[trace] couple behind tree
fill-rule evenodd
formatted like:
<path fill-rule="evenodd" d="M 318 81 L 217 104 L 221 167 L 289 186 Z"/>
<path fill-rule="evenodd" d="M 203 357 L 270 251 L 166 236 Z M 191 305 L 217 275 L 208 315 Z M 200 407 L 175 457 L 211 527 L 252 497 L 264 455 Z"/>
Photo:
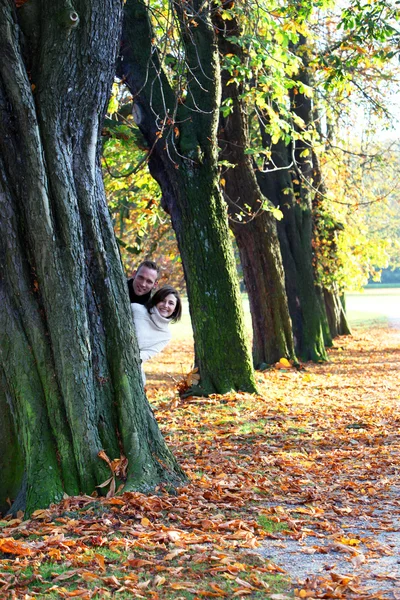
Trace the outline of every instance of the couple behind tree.
<path fill-rule="evenodd" d="M 180 320 L 182 310 L 181 301 L 178 293 L 172 286 L 166 285 L 157 290 L 152 297 L 151 293 L 158 281 L 158 268 L 154 262 L 146 260 L 142 262 L 127 283 L 140 353 L 142 363 L 148 360 L 162 350 L 171 339 L 169 324 Z M 146 380 L 142 365 L 142 377 L 145 385 Z"/>

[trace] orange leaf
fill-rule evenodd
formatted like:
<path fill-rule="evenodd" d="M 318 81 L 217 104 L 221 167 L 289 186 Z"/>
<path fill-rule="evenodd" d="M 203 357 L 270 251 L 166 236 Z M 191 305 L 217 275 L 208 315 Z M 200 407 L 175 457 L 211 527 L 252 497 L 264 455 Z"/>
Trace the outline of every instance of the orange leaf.
<path fill-rule="evenodd" d="M 109 484 L 114 480 L 114 477 L 112 476 L 101 484 L 100 484 L 95 487 L 101 488 L 105 487 Z"/>
<path fill-rule="evenodd" d="M 108 465 L 113 472 L 112 465 L 112 464 L 110 460 L 104 450 L 100 450 L 98 453 L 98 457 L 105 461 Z"/>
<path fill-rule="evenodd" d="M 254 586 L 253 586 L 247 582 L 243 580 L 238 577 L 235 580 L 238 584 L 246 588 L 255 590 Z"/>
<path fill-rule="evenodd" d="M 176 548 L 171 552 L 166 555 L 164 559 L 169 561 L 174 559 L 179 555 L 187 551 L 185 550 L 187 549 L 180 548 Z"/>
<path fill-rule="evenodd" d="M 14 554 L 20 556 L 28 556 L 32 554 L 31 550 L 25 543 L 17 541 L 13 538 L 5 538 L 0 540 L 0 551 L 7 553 Z"/>
<path fill-rule="evenodd" d="M 110 505 L 119 505 L 121 506 L 125 504 L 125 501 L 120 498 L 115 497 L 113 498 L 108 499 L 103 503 Z"/>
<path fill-rule="evenodd" d="M 215 592 L 219 592 L 221 595 L 226 596 L 228 595 L 226 591 L 219 587 L 218 585 L 211 583 L 210 585 L 211 589 L 215 591 Z"/>
<path fill-rule="evenodd" d="M 47 517 L 49 517 L 49 511 L 47 510 L 40 509 L 35 511 L 34 511 L 31 516 L 32 519 L 43 519 Z"/>
<path fill-rule="evenodd" d="M 106 496 L 107 499 L 115 495 L 116 485 L 115 479 L 113 476 L 110 486 L 110 488 Z"/>
<path fill-rule="evenodd" d="M 63 594 L 67 597 L 78 597 L 90 600 L 91 595 L 87 590 L 83 589 L 76 589 L 78 590 L 70 591 L 64 591 Z"/>
<path fill-rule="evenodd" d="M 101 570 L 104 571 L 106 570 L 105 563 L 105 559 L 103 555 L 98 553 L 96 553 L 95 556 L 96 561 L 98 564 Z"/>
<path fill-rule="evenodd" d="M 138 559 L 133 557 L 131 559 L 128 555 L 128 557 L 127 561 L 130 566 L 134 568 L 140 568 L 144 566 L 152 565 L 155 564 L 151 561 L 146 560 L 142 559 Z"/>
<path fill-rule="evenodd" d="M 191 584 L 173 583 L 172 583 L 168 586 L 172 589 L 177 590 L 186 590 L 190 592 L 195 593 L 193 589 L 191 588 Z"/>
<path fill-rule="evenodd" d="M 99 575 L 95 573 L 87 571 L 85 571 L 81 574 L 81 578 L 85 581 L 90 581 L 99 580 Z"/>

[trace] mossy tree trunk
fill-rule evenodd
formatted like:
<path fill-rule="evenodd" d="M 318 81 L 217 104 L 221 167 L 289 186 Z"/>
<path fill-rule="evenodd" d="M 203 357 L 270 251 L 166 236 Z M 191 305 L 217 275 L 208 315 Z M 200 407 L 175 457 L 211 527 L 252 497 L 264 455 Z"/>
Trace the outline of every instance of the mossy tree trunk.
<path fill-rule="evenodd" d="M 138 353 L 123 272 L 104 193 L 99 158 L 101 125 L 113 78 L 122 9 L 122 1 L 76 0 L 75 5 L 58 0 L 51 3 L 30 0 L 17 10 L 11 0 L 0 1 L 0 110 L 0 307 L 0 406 L 11 429 L 0 428 L 1 483 L 0 504 L 3 508 L 8 494 L 14 495 L 21 482 L 23 461 L 26 483 L 26 514 L 61 499 L 64 494 L 91 493 L 111 475 L 108 465 L 97 455 L 102 449 L 110 459 L 127 456 L 128 468 L 125 489 L 149 489 L 162 481 L 178 483 L 185 478 L 161 436 L 142 386 Z M 9 459 L 11 443 L 15 456 L 23 457 L 16 465 Z"/>
<path fill-rule="evenodd" d="M 295 78 L 298 83 L 298 87 L 294 87 L 289 90 L 291 109 L 298 118 L 298 123 L 294 126 L 301 135 L 294 145 L 293 154 L 295 165 L 295 170 L 292 182 L 296 202 L 301 206 L 303 219 L 302 228 L 302 236 L 312 255 L 313 231 L 313 200 L 315 193 L 313 166 L 313 147 L 315 132 L 313 99 L 302 90 L 312 89 L 313 82 L 310 70 L 310 50 L 307 38 L 300 34 L 297 44 L 291 44 L 291 48 L 302 60 L 302 66 Z M 332 342 L 323 297 L 323 293 L 315 274 L 314 264 L 313 269 L 314 284 L 319 308 L 317 314 L 325 346 L 330 346 Z M 325 358 L 321 354 L 321 359 Z"/>
<path fill-rule="evenodd" d="M 312 237 L 312 219 L 311 208 L 308 202 L 296 201 L 292 179 L 297 177 L 289 167 L 290 163 L 288 149 L 282 141 L 273 145 L 263 129 L 261 131 L 264 145 L 271 150 L 272 156 L 271 163 L 267 164 L 265 172 L 258 172 L 257 176 L 261 189 L 274 205 L 280 208 L 283 213 L 283 218 L 278 224 L 278 232 L 285 274 L 285 282 L 293 330 L 296 352 L 303 361 L 312 360 L 318 362 L 327 358 L 325 349 L 322 320 L 323 316 L 315 283 L 313 260 Z"/>
<path fill-rule="evenodd" d="M 220 80 L 218 54 L 214 32 L 206 4 L 196 0 L 193 5 L 174 3 L 172 8 L 176 13 L 185 56 L 186 98 L 178 97 L 171 87 L 160 63 L 147 7 L 141 0 L 127 0 L 124 11 L 124 22 L 118 74 L 126 83 L 133 96 L 137 122 L 151 149 L 149 163 L 150 171 L 161 187 L 163 207 L 171 216 L 183 264 L 195 341 L 196 362 L 201 378 L 197 393 L 224 393 L 234 390 L 255 391 L 251 359 L 244 331 L 244 321 L 234 259 L 228 229 L 226 210 L 219 187 L 216 137 L 220 98 Z"/>
<path fill-rule="evenodd" d="M 230 218 L 230 226 L 234 234 L 239 251 L 243 273 L 251 311 L 253 332 L 253 359 L 255 367 L 276 362 L 282 357 L 295 359 L 293 336 L 284 282 L 284 274 L 275 217 L 267 209 L 268 203 L 259 186 L 250 156 L 245 152 L 249 147 L 247 108 L 244 103 L 242 86 L 225 68 L 222 72 L 222 99 L 230 99 L 231 112 L 226 117 L 221 116 L 219 129 L 220 157 L 230 165 L 224 168 L 224 190 Z M 240 28 L 235 17 L 224 21 L 217 12 L 214 17 L 214 22 L 218 29 L 218 44 L 221 55 L 236 56 L 243 63 L 243 50 L 230 40 L 230 36 L 240 36 Z"/>

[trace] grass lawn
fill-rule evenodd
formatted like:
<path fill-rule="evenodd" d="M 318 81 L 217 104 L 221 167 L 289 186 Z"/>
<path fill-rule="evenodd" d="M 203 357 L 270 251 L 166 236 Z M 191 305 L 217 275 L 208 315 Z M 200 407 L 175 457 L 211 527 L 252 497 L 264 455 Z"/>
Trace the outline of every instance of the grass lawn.
<path fill-rule="evenodd" d="M 400 287 L 371 285 L 367 287 L 361 292 L 350 292 L 346 293 L 346 305 L 350 326 L 369 326 L 375 324 L 385 324 L 392 319 L 400 319 Z M 183 298 L 183 316 L 181 322 L 172 326 L 173 339 L 182 340 L 192 336 L 192 331 L 187 298 Z M 242 294 L 242 298 L 245 315 L 245 324 L 250 336 L 251 334 L 251 318 L 248 299 L 246 294 Z"/>
<path fill-rule="evenodd" d="M 386 323 L 395 320 L 400 320 L 400 287 L 391 287 L 372 285 L 367 287 L 361 292 L 352 292 L 346 293 L 346 307 L 349 320 L 351 326 L 367 326 L 376 323 Z"/>

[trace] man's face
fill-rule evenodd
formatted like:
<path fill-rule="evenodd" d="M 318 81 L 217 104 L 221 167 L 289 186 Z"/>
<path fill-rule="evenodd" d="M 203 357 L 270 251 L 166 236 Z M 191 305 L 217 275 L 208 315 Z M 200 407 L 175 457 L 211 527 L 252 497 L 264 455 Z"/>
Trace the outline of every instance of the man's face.
<path fill-rule="evenodd" d="M 145 266 L 141 266 L 137 272 L 134 276 L 133 281 L 133 289 L 135 293 L 139 296 L 146 294 L 154 288 L 157 282 L 157 271 L 156 271 Z"/>

